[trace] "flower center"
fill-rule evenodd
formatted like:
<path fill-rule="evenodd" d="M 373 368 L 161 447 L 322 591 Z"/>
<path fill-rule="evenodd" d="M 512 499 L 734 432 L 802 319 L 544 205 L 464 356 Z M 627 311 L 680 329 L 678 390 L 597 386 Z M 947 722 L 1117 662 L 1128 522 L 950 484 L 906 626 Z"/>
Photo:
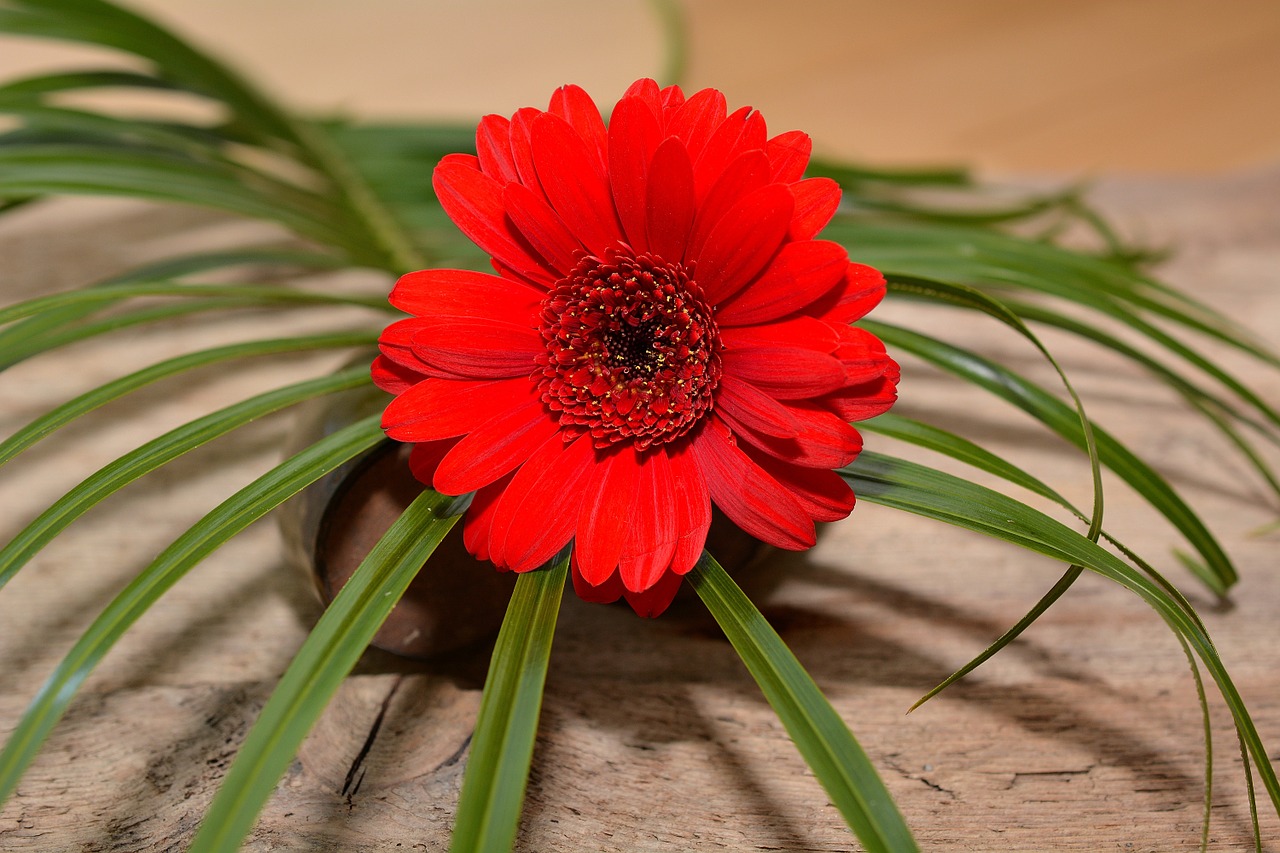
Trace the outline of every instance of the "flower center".
<path fill-rule="evenodd" d="M 537 373 L 543 402 L 559 414 L 560 425 L 573 436 L 589 431 L 597 448 L 630 439 L 640 449 L 674 440 L 688 432 L 712 405 L 712 396 L 721 376 L 720 335 L 703 293 L 682 265 L 668 263 L 653 255 L 614 250 L 604 257 L 584 256 L 570 274 L 555 285 L 542 303 L 540 330 L 548 348 Z"/>

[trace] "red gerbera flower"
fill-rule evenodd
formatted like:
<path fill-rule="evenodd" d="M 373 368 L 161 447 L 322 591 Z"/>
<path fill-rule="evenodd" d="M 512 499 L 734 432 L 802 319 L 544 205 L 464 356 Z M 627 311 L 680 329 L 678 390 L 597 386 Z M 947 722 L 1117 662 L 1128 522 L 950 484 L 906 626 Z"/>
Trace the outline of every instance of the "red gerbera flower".
<path fill-rule="evenodd" d="M 808 136 L 795 131 L 768 138 L 763 117 L 747 106 L 728 116 L 723 94 L 707 88 L 686 99 L 680 89 L 641 79 L 626 91 L 606 125 L 588 94 L 573 85 L 557 90 L 546 112 L 531 108 L 479 122 L 476 155 L 450 154 L 434 170 L 434 187 L 445 212 L 491 258 L 496 275 L 458 270 L 426 270 L 401 277 L 389 300 L 411 316 L 384 331 L 372 377 L 396 397 L 382 423 L 389 437 L 414 444 L 410 463 L 417 477 L 445 494 L 476 493 L 464 521 L 464 541 L 474 555 L 516 572 L 537 568 L 573 539 L 572 578 L 580 596 L 597 602 L 626 598 L 641 616 L 662 613 L 704 546 L 713 503 L 744 531 L 780 548 L 803 549 L 815 543 L 814 523 L 846 517 L 855 495 L 833 469 L 853 461 L 862 444 L 850 423 L 888 410 L 895 398 L 898 369 L 875 336 L 849 325 L 882 299 L 885 280 L 876 270 L 851 262 L 840 244 L 812 239 L 837 210 L 841 191 L 829 178 L 801 179 L 811 150 Z"/>

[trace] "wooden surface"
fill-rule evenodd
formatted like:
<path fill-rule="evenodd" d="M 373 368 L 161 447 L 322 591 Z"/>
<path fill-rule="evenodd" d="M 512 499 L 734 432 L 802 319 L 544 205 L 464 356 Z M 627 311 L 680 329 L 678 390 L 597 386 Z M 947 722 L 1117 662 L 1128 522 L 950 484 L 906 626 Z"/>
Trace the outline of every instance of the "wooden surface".
<path fill-rule="evenodd" d="M 1132 234 L 1179 250 L 1163 275 L 1275 339 L 1280 325 L 1280 131 L 1276 125 L 1277 4 L 1185 2 L 917 4 L 787 3 L 787 18 L 769 16 L 770 4 L 691 3 L 692 80 L 763 108 L 773 128 L 807 127 L 828 151 L 880 162 L 970 162 L 998 172 L 1238 172 L 1213 179 L 1103 180 L 1096 194 Z M 903 713 L 917 697 L 1005 629 L 1058 577 L 1061 567 L 1011 548 L 865 504 L 807 554 L 776 557 L 756 580 L 764 610 L 861 739 L 927 850 L 1196 850 L 1203 775 L 1200 716 L 1183 656 L 1162 623 L 1134 597 L 1088 576 L 1019 642 L 962 684 L 908 717 Z M 566 597 L 519 847 L 525 851 L 855 850 L 853 842 L 735 656 L 694 602 L 653 623 Z M 275 526 L 265 521 L 203 564 L 137 625 L 95 674 L 0 818 L 0 850 L 183 850 L 240 741 L 318 612 L 307 583 L 284 565 Z M 306 105 L 393 116 L 509 111 L 572 79 L 607 93 L 658 67 L 659 34 L 642 3 L 557 2 L 523 17 L 509 4 L 311 4 L 147 0 Z M 419 666 L 369 654 L 303 749 L 247 846 L 249 850 L 442 850 L 462 773 L 486 658 L 480 650 L 443 666 Z M 1221 537 L 1243 574 L 1229 607 L 1216 607 L 1175 564 L 1175 535 L 1120 485 L 1108 492 L 1108 526 L 1191 592 L 1274 757 L 1280 758 L 1280 583 L 1275 536 L 1251 537 L 1277 510 L 1223 442 L 1141 374 L 1080 346 L 1049 337 L 1098 419 L 1165 472 Z M 0 736 L 9 730 L 40 683 L 99 610 L 155 553 L 211 506 L 276 461 L 290 419 L 282 416 L 196 452 L 92 511 L 0 592 Z M 271 229 L 196 213 L 94 199 L 23 210 L 0 221 L 0 301 L 77 286 L 157 256 L 277 236 Z M 0 475 L 1 540 L 84 476 L 136 444 L 213 407 L 340 363 L 336 354 L 213 371 L 138 393 L 47 440 Z M 77 392 L 181 350 L 322 326 L 318 313 L 247 313 L 78 346 L 0 376 L 0 432 L 6 433 Z M 952 426 L 1039 473 L 1074 499 L 1087 499 L 1087 473 L 1078 458 L 1016 413 L 912 366 L 904 378 L 904 414 L 947 413 Z M 1249 817 L 1228 715 L 1216 702 L 1213 850 L 1248 849 Z M 976 321 L 964 338 L 1034 374 L 1037 357 L 1010 335 Z M 3 74 L 64 64 L 67 52 L 6 41 L 0 53 Z M 1227 351 L 1213 351 L 1277 403 L 1280 378 Z M 953 314 L 886 309 L 899 321 L 956 332 Z M 1280 820 L 1263 808 L 1269 849 L 1280 849 Z M 814 13 L 848 16 L 815 26 Z"/>

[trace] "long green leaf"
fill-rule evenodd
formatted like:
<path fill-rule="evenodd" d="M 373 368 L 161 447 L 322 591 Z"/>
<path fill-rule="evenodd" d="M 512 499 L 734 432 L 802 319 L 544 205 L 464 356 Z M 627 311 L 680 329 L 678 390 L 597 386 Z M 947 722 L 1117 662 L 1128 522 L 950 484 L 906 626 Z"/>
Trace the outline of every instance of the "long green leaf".
<path fill-rule="evenodd" d="M 142 297 L 206 298 L 219 297 L 255 300 L 264 303 L 333 304 L 367 307 L 383 311 L 393 311 L 383 299 L 306 291 L 287 288 L 247 285 L 187 284 L 163 281 L 101 285 L 34 298 L 0 309 L 0 323 L 6 323 L 64 307 L 82 305 L 101 306 L 129 298 Z"/>
<path fill-rule="evenodd" d="M 520 575 L 494 648 L 464 778 L 450 850 L 456 853 L 507 853 L 511 848 L 517 831 L 531 763 L 549 657 L 569 563 L 568 548 L 543 568 Z"/>
<path fill-rule="evenodd" d="M 705 553 L 689 574 L 689 580 L 742 659 L 813 772 L 867 851 L 894 853 L 919 850 L 893 800 L 870 761 L 850 731 L 779 636 L 713 557 Z"/>
<path fill-rule="evenodd" d="M 174 257 L 142 265 L 94 285 L 105 286 L 164 281 L 204 272 L 241 266 L 292 267 L 307 269 L 332 269 L 339 265 L 338 259 L 329 254 L 312 251 L 273 249 L 247 249 L 235 251 L 199 253 Z M 0 331 L 0 353 L 28 351 L 32 340 L 52 331 L 59 332 L 76 321 L 92 314 L 101 306 L 96 304 L 86 304 L 46 310 Z M 0 370 L 12 363 L 0 358 Z"/>
<path fill-rule="evenodd" d="M 361 367 L 298 383 L 258 395 L 180 426 L 120 457 L 97 471 L 68 492 L 33 521 L 0 551 L 0 587 L 4 586 L 24 564 L 69 524 L 93 506 L 129 483 L 217 437 L 266 415 L 302 401 L 326 394 L 361 386 L 369 381 L 367 368 Z"/>
<path fill-rule="evenodd" d="M 258 341 L 224 346 L 192 353 L 166 360 L 97 387 L 43 414 L 0 443 L 0 466 L 40 440 L 79 417 L 115 399 L 167 377 L 183 372 L 228 360 L 319 349 L 369 346 L 376 342 L 376 335 L 367 333 L 335 333 Z"/>
<path fill-rule="evenodd" d="M 194 159 L 224 165 L 232 164 L 223 149 L 224 140 L 213 129 L 177 123 L 133 118 L 119 118 L 85 110 L 51 106 L 26 96 L 5 94 L 0 89 L 0 114 L 21 122 L 29 132 L 26 136 L 30 139 L 43 132 L 67 144 L 75 140 L 87 145 L 112 144 L 151 147 Z"/>
<path fill-rule="evenodd" d="M 896 326 L 863 320 L 861 324 L 892 346 L 920 357 L 973 383 L 1012 403 L 1035 417 L 1055 432 L 1081 448 L 1085 445 L 1074 411 L 1042 388 L 1009 370 L 972 352 Z M 1121 477 L 1172 523 L 1203 557 L 1210 573 L 1200 577 L 1220 593 L 1238 577 L 1223 549 L 1201 520 L 1161 476 L 1104 430 L 1095 426 L 1094 432 L 1101 462 Z"/>
<path fill-rule="evenodd" d="M 39 96 L 83 89 L 110 88 L 139 88 L 175 90 L 174 84 L 150 75 L 116 69 L 103 69 L 41 74 L 9 81 L 0 86 L 0 96 Z"/>
<path fill-rule="evenodd" d="M 330 202 L 323 197 L 240 167 L 195 161 L 150 149 L 64 144 L 0 145 L 0 196 L 18 196 L 64 194 L 115 195 L 209 207 L 254 218 L 276 221 L 300 234 L 334 246 L 344 247 L 358 259 L 363 253 L 346 232 Z"/>
<path fill-rule="evenodd" d="M 0 370 L 5 370 L 25 360 L 61 347 L 83 342 L 101 335 L 150 324 L 171 322 L 181 317 L 213 311 L 225 311 L 259 306 L 261 302 L 233 299 L 215 300 L 190 300 L 179 303 L 114 313 L 99 320 L 83 322 L 65 322 L 54 325 L 56 329 L 6 345 L 0 344 Z"/>
<path fill-rule="evenodd" d="M 118 6 L 101 0 L 7 0 L 0 8 L 0 29 L 22 35 L 82 42 L 120 50 L 154 63 L 162 79 L 192 92 L 224 102 L 235 114 L 238 120 L 262 139 L 275 138 L 290 142 L 294 141 L 289 122 L 273 104 L 239 75 L 158 25 Z"/>
<path fill-rule="evenodd" d="M 1156 280 L 1135 274 L 1128 268 L 1045 243 L 1039 243 L 987 229 L 858 222 L 838 216 L 824 233 L 830 238 L 846 243 L 857 260 L 874 265 L 888 274 L 928 278 L 984 287 L 1009 287 L 1040 292 L 1096 310 L 1154 337 L 1162 333 L 1141 317 L 1146 310 L 1241 349 L 1273 365 L 1280 364 L 1280 358 L 1259 342 L 1254 334 L 1209 307 Z"/>
<path fill-rule="evenodd" d="M 385 439 L 374 415 L 320 440 L 262 476 L 219 505 L 172 543 L 103 610 L 46 680 L 0 752 L 0 806 L 7 800 L 53 728 L 63 715 L 86 678 L 132 624 L 195 565 L 262 516 L 321 477 Z"/>
<path fill-rule="evenodd" d="M 866 451 L 853 465 L 841 471 L 860 499 L 924 516 L 983 534 L 1095 572 L 1131 590 L 1152 606 L 1174 631 L 1186 639 L 1216 683 L 1270 797 L 1274 809 L 1280 816 L 1280 783 L 1248 711 L 1206 631 L 1185 600 L 1175 596 L 1091 540 L 1050 517 L 1006 495 L 922 465 Z"/>
<path fill-rule="evenodd" d="M 450 511 L 456 500 L 427 489 L 412 503 L 386 533 L 333 600 L 293 660 L 246 739 L 203 820 L 188 853 L 235 853 L 251 828 L 303 740 L 402 594 L 447 532 L 460 516 Z"/>
<path fill-rule="evenodd" d="M 1001 457 L 962 437 L 933 425 L 893 413 L 887 413 L 857 424 L 859 431 L 871 432 L 911 443 L 946 455 L 979 469 L 996 475 L 1009 482 L 1066 507 L 1070 506 L 1060 494 L 1042 481 Z"/>

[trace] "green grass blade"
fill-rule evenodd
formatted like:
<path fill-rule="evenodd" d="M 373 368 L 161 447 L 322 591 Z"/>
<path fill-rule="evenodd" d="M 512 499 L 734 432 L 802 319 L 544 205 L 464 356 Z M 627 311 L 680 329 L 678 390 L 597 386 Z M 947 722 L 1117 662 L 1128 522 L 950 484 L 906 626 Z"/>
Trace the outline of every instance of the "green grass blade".
<path fill-rule="evenodd" d="M 718 563 L 706 552 L 689 574 L 689 580 L 742 659 L 820 783 L 867 851 L 899 852 L 919 850 L 893 800 L 870 761 L 846 725 L 778 635 Z"/>
<path fill-rule="evenodd" d="M 162 78 L 189 91 L 224 102 L 235 114 L 238 122 L 253 130 L 258 137 L 294 141 L 289 123 L 276 107 L 240 76 L 155 23 L 113 4 L 99 0 L 8 0 L 0 9 L 0 30 L 22 35 L 81 42 L 124 51 L 155 64 Z"/>
<path fill-rule="evenodd" d="M 920 515 L 1006 541 L 1057 560 L 1084 567 L 1133 591 L 1156 610 L 1175 632 L 1185 638 L 1216 683 L 1277 812 L 1280 816 L 1280 783 L 1248 711 L 1206 631 L 1185 599 L 1174 595 L 1086 537 L 1046 515 L 1006 495 L 922 465 L 866 451 L 853 465 L 841 471 L 860 499 Z"/>
<path fill-rule="evenodd" d="M 1145 310 L 1231 345 L 1275 366 L 1280 360 L 1253 333 L 1205 305 L 1154 279 L 1134 274 L 1130 268 L 1059 247 L 983 229 L 898 223 L 893 225 L 858 222 L 838 215 L 823 234 L 848 245 L 853 257 L 890 275 L 935 279 L 957 283 L 1040 292 L 1099 311 L 1152 337 L 1164 334 L 1140 317 Z"/>
<path fill-rule="evenodd" d="M 550 652 L 569 563 L 568 549 L 542 569 L 525 573 L 519 577 L 492 655 L 466 769 L 450 850 L 454 853 L 505 853 L 511 849 L 517 831 L 532 758 Z"/>
<path fill-rule="evenodd" d="M 340 265 L 339 260 L 330 254 L 311 251 L 271 249 L 249 249 L 237 251 L 202 253 L 178 256 L 143 265 L 92 286 L 119 285 L 142 282 L 154 282 L 174 279 L 203 272 L 241 266 L 292 267 L 307 269 L 332 269 Z M 47 310 L 0 331 L 0 353 L 12 349 L 17 352 L 25 351 L 29 341 L 51 331 L 60 330 L 94 312 L 101 306 L 90 304 Z M 10 365 L 0 358 L 0 369 Z"/>
<path fill-rule="evenodd" d="M 459 516 L 450 512 L 456 500 L 427 489 L 412 503 L 386 533 L 333 600 L 293 660 L 246 739 L 203 820 L 188 853 L 234 853 L 251 830 L 257 816 L 316 720 L 404 591 Z"/>
<path fill-rule="evenodd" d="M 224 300 L 190 300 L 182 303 L 114 313 L 99 320 L 80 323 L 60 318 L 62 322 L 55 324 L 54 330 L 12 341 L 7 345 L 0 343 L 0 372 L 25 360 L 61 347 L 85 341 L 100 335 L 151 324 L 168 322 L 181 317 L 213 311 L 224 311 L 259 306 L 258 302 L 228 299 Z"/>
<path fill-rule="evenodd" d="M 975 353 L 899 327 L 873 321 L 862 321 L 862 325 L 892 346 L 915 355 L 984 388 L 1029 413 L 1061 436 L 1079 447 L 1086 446 L 1073 409 L 1034 383 Z M 1220 585 L 1215 591 L 1220 591 L 1236 581 L 1237 575 L 1224 551 L 1202 521 L 1161 476 L 1104 430 L 1095 426 L 1095 437 L 1101 462 L 1121 477 L 1172 523 L 1205 560 Z"/>
<path fill-rule="evenodd" d="M 114 599 L 83 634 L 41 687 L 0 753 L 0 806 L 7 800 L 53 728 L 62 717 L 84 681 L 125 632 L 179 580 L 199 562 L 272 509 L 345 462 L 386 439 L 375 415 L 323 438 L 259 478 L 220 504 L 170 545 Z"/>
<path fill-rule="evenodd" d="M 0 96 L 15 96 L 34 97 L 84 89 L 111 88 L 145 88 L 175 91 L 174 84 L 150 75 L 117 69 L 101 69 L 41 74 L 9 81 L 0 87 Z"/>
<path fill-rule="evenodd" d="M 362 256 L 344 229 L 332 203 L 324 197 L 238 166 L 196 161 L 151 149 L 50 143 L 0 146 L 0 197 L 61 194 L 126 196 L 148 200 L 204 206 L 254 218 L 276 221 L 300 234 L 330 245 L 344 247 L 356 257 Z"/>
<path fill-rule="evenodd" d="M 1181 395 L 1194 408 L 1200 412 L 1230 441 L 1237 447 L 1276 495 L 1280 497 L 1280 482 L 1268 464 L 1234 427 L 1231 420 L 1246 424 L 1274 443 L 1280 443 L 1280 431 L 1275 428 L 1279 421 L 1274 410 L 1252 392 L 1224 373 L 1220 378 L 1227 387 L 1234 391 L 1272 421 L 1270 426 L 1254 420 L 1229 402 L 1207 391 L 1154 358 L 1107 333 L 1086 323 L 1037 306 L 1006 302 L 1022 318 L 1065 330 L 1096 343 L 1140 365 Z"/>
<path fill-rule="evenodd" d="M 1005 480 L 1066 507 L 1070 506 L 1060 494 L 1042 481 L 999 456 L 964 438 L 935 426 L 894 413 L 887 413 L 857 424 L 859 431 L 871 432 L 914 444 L 945 455 L 997 476 Z"/>
<path fill-rule="evenodd" d="M 72 421 L 115 399 L 167 377 L 208 365 L 235 359 L 330 348 L 370 346 L 376 342 L 376 334 L 351 332 L 265 340 L 224 346 L 196 352 L 166 360 L 97 387 L 43 414 L 0 443 L 0 467 L 15 456 Z"/>
<path fill-rule="evenodd" d="M 165 281 L 100 285 L 34 298 L 13 304 L 0 310 L 0 324 L 8 323 L 45 312 L 72 306 L 89 306 L 98 307 L 130 298 L 143 297 L 205 298 L 216 297 L 254 300 L 265 304 L 274 303 L 323 304 L 349 305 L 372 308 L 382 311 L 395 312 L 384 299 L 315 292 L 278 287 L 245 285 L 187 284 Z"/>
<path fill-rule="evenodd" d="M 216 128 L 133 118 L 121 118 L 89 111 L 47 105 L 28 96 L 4 94 L 0 89 L 0 114 L 20 122 L 32 136 L 43 135 L 69 143 L 77 140 L 87 145 L 116 145 L 150 147 L 198 160 L 226 165 L 230 163 L 221 146 L 227 141 L 217 134 Z"/>
<path fill-rule="evenodd" d="M 0 551 L 0 588 L 34 555 L 73 521 L 93 506 L 129 483 L 219 436 L 262 417 L 294 404 L 322 395 L 365 385 L 369 380 L 367 367 L 360 367 L 291 385 L 255 396 L 182 425 L 120 457 L 97 471 L 68 492 L 34 520 Z"/>

